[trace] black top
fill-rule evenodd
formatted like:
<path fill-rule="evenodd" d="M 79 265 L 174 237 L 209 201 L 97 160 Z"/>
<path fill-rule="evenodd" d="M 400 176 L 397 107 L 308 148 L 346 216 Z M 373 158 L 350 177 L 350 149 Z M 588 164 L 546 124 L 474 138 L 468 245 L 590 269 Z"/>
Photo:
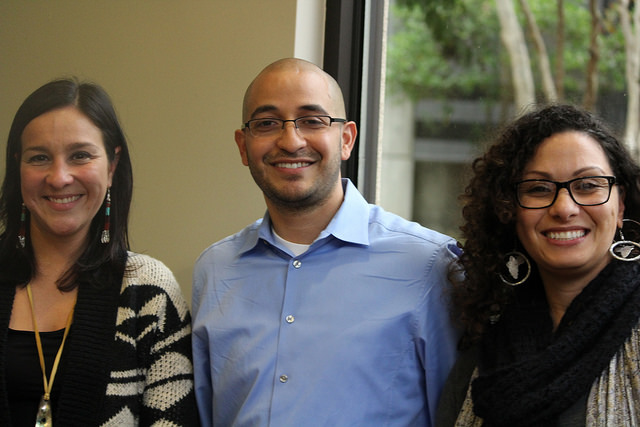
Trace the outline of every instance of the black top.
<path fill-rule="evenodd" d="M 105 388 L 109 378 L 110 354 L 109 350 L 114 347 L 115 322 L 118 306 L 117 300 L 119 287 L 100 290 L 87 286 L 79 287 L 73 322 L 67 339 L 54 384 L 54 389 L 59 385 L 61 392 L 56 408 L 53 412 L 53 419 L 58 426 L 94 426 L 98 407 L 102 409 L 105 396 Z M 16 287 L 5 283 L 0 283 L 0 426 L 10 426 L 9 416 L 14 418 L 10 411 L 5 364 L 11 359 L 7 357 L 8 328 Z M 42 380 L 39 362 L 35 362 L 35 372 Z M 30 426 L 35 424 L 36 409 L 33 413 L 33 420 Z M 64 366 L 73 366 L 73 370 L 66 370 Z M 48 371 L 52 362 L 46 365 Z M 41 397 L 43 391 L 42 387 L 39 392 Z"/>
<path fill-rule="evenodd" d="M 10 411 L 13 426 L 18 427 L 26 426 L 33 427 L 41 398 L 44 393 L 44 386 L 34 332 L 9 329 L 8 334 L 6 367 L 5 371 Z M 64 334 L 64 329 L 58 331 L 48 332 L 39 332 L 43 348 L 47 378 L 49 380 L 54 361 Z M 57 401 L 60 387 L 58 382 L 54 380 L 51 396 L 51 402 L 52 408 L 57 407 Z M 63 364 L 62 359 L 59 363 L 58 372 L 55 378 L 63 378 Z"/>

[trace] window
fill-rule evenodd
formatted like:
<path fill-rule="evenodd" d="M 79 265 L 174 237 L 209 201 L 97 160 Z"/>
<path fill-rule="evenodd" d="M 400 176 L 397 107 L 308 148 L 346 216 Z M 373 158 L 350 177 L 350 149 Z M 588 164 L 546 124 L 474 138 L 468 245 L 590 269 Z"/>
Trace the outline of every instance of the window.
<path fill-rule="evenodd" d="M 514 63 L 501 38 L 504 16 L 498 16 L 497 0 L 327 0 L 324 61 L 326 70 L 336 78 L 345 91 L 349 118 L 358 120 L 360 135 L 352 157 L 345 165 L 343 175 L 351 178 L 368 200 L 404 217 L 460 239 L 461 207 L 458 199 L 467 183 L 470 162 L 480 154 L 496 127 L 511 119 L 526 106 L 536 102 L 559 100 L 581 105 L 598 113 L 620 130 L 627 126 L 628 142 L 633 147 L 639 121 L 626 118 L 627 100 L 632 98 L 640 77 L 625 82 L 625 37 L 621 30 L 625 10 L 616 6 L 617 2 L 534 0 L 522 2 L 500 0 L 514 7 L 511 24 L 519 28 L 519 39 L 528 59 L 527 63 Z M 523 79 L 522 74 L 530 75 L 531 84 L 526 94 L 514 80 Z M 529 11 L 521 7 L 528 3 Z"/>

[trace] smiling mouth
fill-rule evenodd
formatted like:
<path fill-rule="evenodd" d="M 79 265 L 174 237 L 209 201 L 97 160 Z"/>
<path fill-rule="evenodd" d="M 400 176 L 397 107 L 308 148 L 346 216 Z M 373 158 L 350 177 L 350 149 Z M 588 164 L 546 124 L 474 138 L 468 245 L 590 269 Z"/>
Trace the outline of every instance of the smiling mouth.
<path fill-rule="evenodd" d="M 545 236 L 551 239 L 556 240 L 571 240 L 585 236 L 588 232 L 584 230 L 574 230 L 576 231 L 556 232 L 551 232 L 545 233 Z"/>
<path fill-rule="evenodd" d="M 62 204 L 74 202 L 82 197 L 79 195 L 73 195 L 75 196 L 59 197 L 47 196 L 46 199 L 54 203 Z"/>
<path fill-rule="evenodd" d="M 284 168 L 288 168 L 292 169 L 304 167 L 308 166 L 312 163 L 308 162 L 297 162 L 295 163 L 275 163 L 274 165 L 275 167 Z"/>

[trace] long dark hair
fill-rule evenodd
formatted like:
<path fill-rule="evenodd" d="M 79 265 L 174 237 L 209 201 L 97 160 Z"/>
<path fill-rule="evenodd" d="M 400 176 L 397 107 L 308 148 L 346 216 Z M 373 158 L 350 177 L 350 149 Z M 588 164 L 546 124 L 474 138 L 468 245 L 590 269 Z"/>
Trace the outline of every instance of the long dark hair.
<path fill-rule="evenodd" d="M 133 180 L 131 163 L 126 139 L 109 96 L 100 86 L 92 83 L 82 83 L 74 79 L 58 79 L 45 84 L 29 95 L 18 109 L 11 125 L 6 148 L 6 164 L 4 180 L 0 192 L 0 225 L 2 232 L 0 239 L 0 282 L 16 285 L 26 283 L 33 277 L 35 264 L 33 252 L 29 239 L 28 214 L 26 230 L 26 244 L 23 249 L 17 245 L 21 221 L 21 209 L 22 203 L 20 170 L 22 135 L 25 128 L 36 117 L 53 110 L 69 106 L 73 106 L 83 113 L 101 131 L 106 152 L 110 163 L 116 160 L 116 148 L 120 147 L 117 166 L 112 179 L 110 218 L 110 241 L 106 244 L 101 243 L 100 239 L 105 219 L 105 201 L 91 222 L 86 248 L 72 266 L 58 281 L 58 287 L 62 290 L 70 290 L 82 283 L 102 284 L 111 283 L 113 278 L 123 273 L 129 247 L 128 234 L 128 217 L 132 196 Z"/>
<path fill-rule="evenodd" d="M 634 161 L 627 150 L 605 123 L 591 113 L 570 105 L 547 105 L 525 114 L 504 127 L 493 144 L 488 148 L 484 155 L 476 159 L 472 165 L 473 176 L 462 197 L 464 224 L 461 228 L 464 236 L 463 253 L 456 267 L 464 269 L 464 275 L 451 275 L 454 282 L 453 298 L 455 310 L 454 318 L 460 319 L 464 327 L 463 346 L 475 342 L 482 336 L 491 317 L 512 301 L 514 288 L 503 284 L 498 277 L 504 254 L 512 250 L 517 243 L 515 220 L 517 205 L 514 185 L 521 177 L 522 172 L 542 141 L 555 134 L 567 131 L 575 131 L 587 134 L 600 144 L 616 177 L 616 182 L 624 192 L 625 217 L 640 221 L 640 168 Z M 634 237 L 633 230 L 625 230 L 625 237 Z"/>

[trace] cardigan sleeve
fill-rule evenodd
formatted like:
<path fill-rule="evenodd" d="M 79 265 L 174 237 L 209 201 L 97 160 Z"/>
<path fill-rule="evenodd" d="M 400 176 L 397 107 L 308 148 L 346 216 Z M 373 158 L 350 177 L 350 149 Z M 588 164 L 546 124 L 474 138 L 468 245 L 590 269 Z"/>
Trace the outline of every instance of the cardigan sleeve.
<path fill-rule="evenodd" d="M 465 399 L 470 380 L 477 363 L 477 350 L 475 347 L 461 353 L 458 358 L 451 371 L 443 388 L 437 409 L 435 427 L 445 427 L 454 426 Z"/>
<path fill-rule="evenodd" d="M 169 269 L 159 261 L 144 255 L 134 254 L 130 256 L 130 267 L 125 274 L 121 296 L 123 302 L 119 308 L 117 331 L 123 340 L 135 339 L 136 343 L 139 376 L 138 387 L 142 389 L 142 402 L 139 415 L 139 426 L 164 425 L 199 426 L 194 390 L 191 341 L 191 317 L 177 281 Z M 128 324 L 130 327 L 119 328 Z"/>

